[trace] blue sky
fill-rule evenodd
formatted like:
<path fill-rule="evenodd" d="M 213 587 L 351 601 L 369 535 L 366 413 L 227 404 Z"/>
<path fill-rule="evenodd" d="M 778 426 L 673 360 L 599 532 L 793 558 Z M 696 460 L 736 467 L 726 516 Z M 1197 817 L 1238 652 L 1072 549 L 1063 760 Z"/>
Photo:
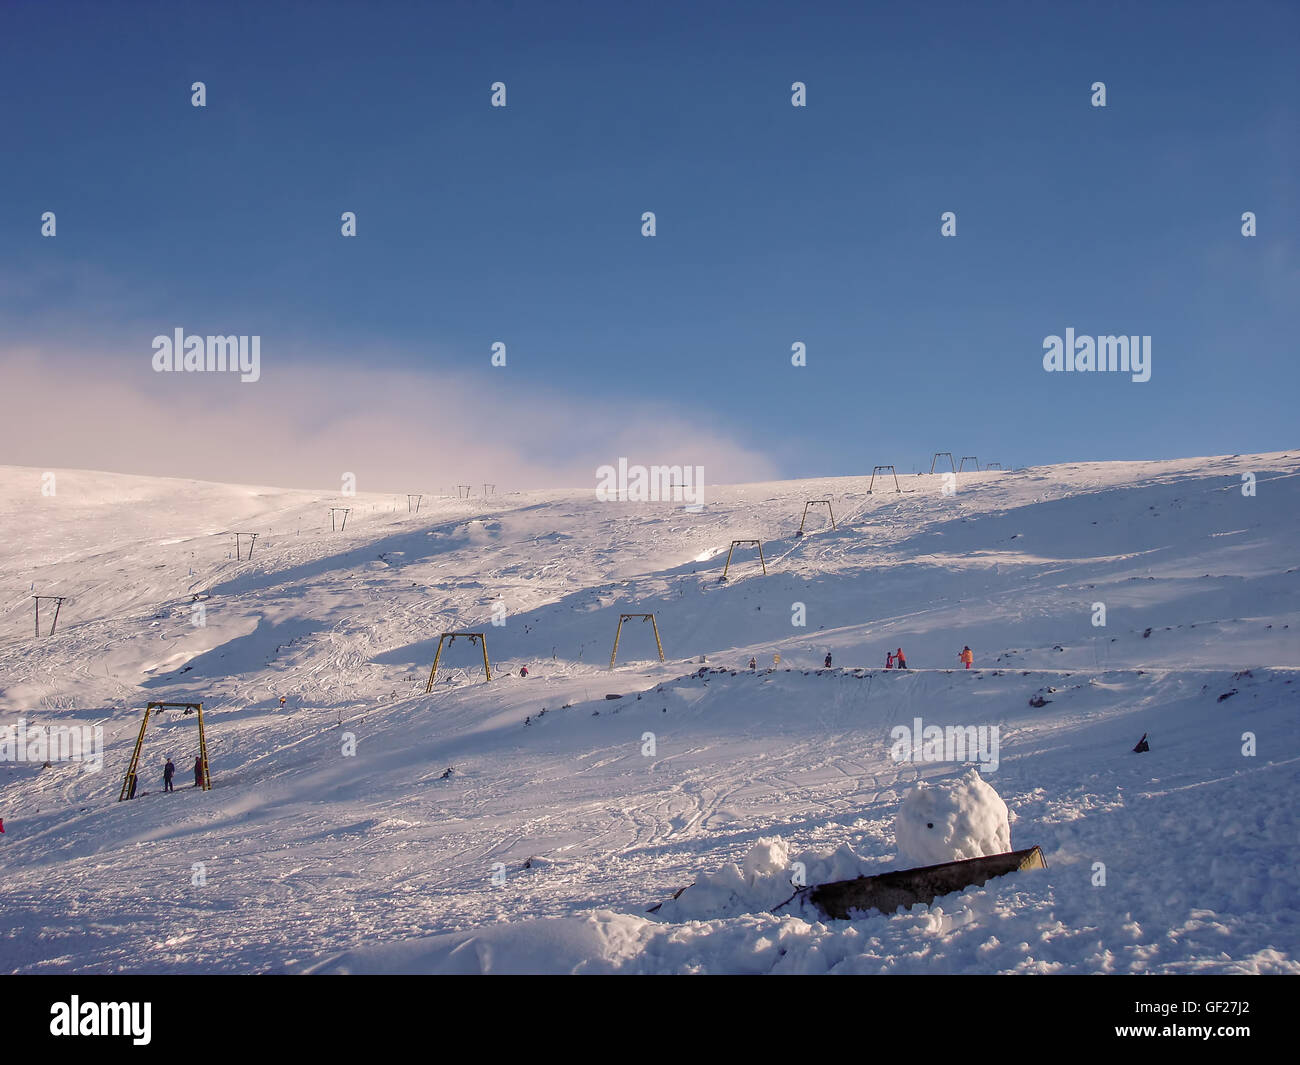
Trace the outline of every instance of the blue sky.
<path fill-rule="evenodd" d="M 939 449 L 1017 464 L 1279 450 L 1296 444 L 1300 18 L 1297 4 L 779 4 L 775 3 L 9 4 L 0 9 L 0 358 L 26 412 L 0 433 L 0 462 L 328 484 L 338 463 L 375 469 L 370 481 L 395 490 L 427 468 L 431 484 L 466 468 L 519 488 L 574 479 L 574 471 L 612 461 L 711 463 L 720 478 L 854 474 L 886 461 L 911 470 Z M 152 372 L 150 340 L 179 326 L 193 333 L 260 334 L 264 380 L 255 386 Z M 1065 331 L 1152 335 L 1152 380 L 1044 373 L 1042 338 Z M 201 436 L 278 428 L 276 466 L 215 473 L 201 442 L 163 453 L 137 428 L 161 411 L 188 412 Z M 55 406 L 96 415 L 56 440 L 35 419 Z M 364 415 L 387 420 L 382 449 L 408 453 L 391 471 Z M 358 213 L 358 237 L 339 236 L 342 211 Z M 41 238 L 40 213 L 57 212 L 58 236 Z M 508 107 L 489 107 L 492 82 L 506 82 Z M 489 366 L 492 342 L 507 343 L 508 366 Z M 789 105 L 793 81 L 807 83 L 808 107 Z M 189 106 L 193 81 L 206 82 L 207 108 Z M 940 237 L 942 212 L 957 213 L 957 237 Z M 790 366 L 792 342 L 807 343 L 808 366 Z M 641 212 L 656 212 L 658 235 L 641 237 Z M 1107 107 L 1090 106 L 1092 82 L 1106 82 Z M 1240 216 L 1256 212 L 1259 236 L 1243 238 Z"/>

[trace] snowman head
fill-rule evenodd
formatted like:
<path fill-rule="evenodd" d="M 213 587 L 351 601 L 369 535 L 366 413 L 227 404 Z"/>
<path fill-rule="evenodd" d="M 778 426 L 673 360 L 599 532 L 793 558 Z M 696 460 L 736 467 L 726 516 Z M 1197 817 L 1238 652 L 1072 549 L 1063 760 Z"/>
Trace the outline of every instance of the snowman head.
<path fill-rule="evenodd" d="M 919 782 L 905 797 L 895 822 L 896 839 L 900 858 L 915 867 L 1008 852 L 1011 848 L 1008 810 L 1005 803 L 974 769 L 961 775 L 930 782 Z"/>

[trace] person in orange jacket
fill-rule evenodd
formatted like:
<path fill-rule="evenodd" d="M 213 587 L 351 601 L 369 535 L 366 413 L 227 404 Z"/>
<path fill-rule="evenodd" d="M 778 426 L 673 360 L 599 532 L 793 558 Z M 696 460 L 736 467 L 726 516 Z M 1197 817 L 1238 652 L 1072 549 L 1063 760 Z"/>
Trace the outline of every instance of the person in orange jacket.
<path fill-rule="evenodd" d="M 902 650 L 901 647 L 896 650 L 895 654 L 896 668 L 901 669 L 907 669 L 906 659 Z"/>
<path fill-rule="evenodd" d="M 966 669 L 970 669 L 973 661 L 973 653 L 969 647 L 970 646 L 964 646 L 963 650 L 959 655 L 959 660 L 963 662 Z"/>

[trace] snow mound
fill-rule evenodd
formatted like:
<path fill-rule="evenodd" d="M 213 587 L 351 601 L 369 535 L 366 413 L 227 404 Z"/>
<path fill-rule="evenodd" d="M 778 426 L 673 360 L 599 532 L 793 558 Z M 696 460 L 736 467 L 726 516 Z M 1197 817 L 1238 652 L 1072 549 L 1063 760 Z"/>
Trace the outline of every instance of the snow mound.
<path fill-rule="evenodd" d="M 677 922 L 706 920 L 769 912 L 780 906 L 783 913 L 807 915 L 820 920 L 820 914 L 814 909 L 808 909 L 802 897 L 794 897 L 800 887 L 853 878 L 868 873 L 870 864 L 845 843 L 832 851 L 809 851 L 791 855 L 787 843 L 777 837 L 764 837 L 757 841 L 739 863 L 729 862 L 715 872 L 702 872 L 677 898 L 664 901 L 658 913 L 660 919 Z"/>
<path fill-rule="evenodd" d="M 918 783 L 905 797 L 895 822 L 896 841 L 900 858 L 916 867 L 1003 853 L 1011 850 L 1008 808 L 997 792 L 972 769 L 963 775 L 938 784 Z"/>
<path fill-rule="evenodd" d="M 770 877 L 787 869 L 789 864 L 788 848 L 784 841 L 777 837 L 760 838 L 744 859 L 741 867 L 746 881 L 752 883 L 760 877 Z"/>

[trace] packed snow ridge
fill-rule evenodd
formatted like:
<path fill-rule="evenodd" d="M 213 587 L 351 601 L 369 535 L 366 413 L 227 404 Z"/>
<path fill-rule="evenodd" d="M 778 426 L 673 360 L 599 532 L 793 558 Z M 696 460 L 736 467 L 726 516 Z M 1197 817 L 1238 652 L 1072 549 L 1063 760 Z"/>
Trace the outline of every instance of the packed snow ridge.
<path fill-rule="evenodd" d="M 1297 855 L 1300 452 L 963 473 L 949 493 L 941 476 L 903 476 L 901 493 L 853 477 L 706 488 L 702 506 L 599 500 L 590 488 L 455 499 L 351 496 L 93 473 L 0 467 L 5 549 L 0 577 L 0 907 L 12 916 L 0 941 L 0 972 L 1300 972 Z M 830 920 L 796 888 L 1037 844 L 1049 865 L 890 914 Z M 142 745 L 137 798 L 117 802 L 147 701 L 203 702 L 213 789 L 187 787 L 197 747 L 197 714 L 155 712 Z M 102 737 L 102 765 L 16 753 L 19 722 L 25 741 L 73 727 Z M 440 633 L 484 632 L 493 680 L 484 679 L 481 644 L 446 643 L 431 693 L 425 690 Z M 625 621 L 613 670 L 609 660 L 619 614 L 654 612 L 665 661 L 646 622 Z M 806 501 L 832 499 L 838 528 L 814 514 L 795 537 Z M 720 583 L 731 541 L 761 539 L 768 572 L 739 547 Z M 63 597 L 54 635 L 44 603 L 36 635 L 32 595 Z M 171 757 L 181 786 L 164 794 L 161 768 Z M 346 528 L 331 532 L 329 507 L 350 507 Z M 883 668 L 900 647 L 910 669 Z"/>

